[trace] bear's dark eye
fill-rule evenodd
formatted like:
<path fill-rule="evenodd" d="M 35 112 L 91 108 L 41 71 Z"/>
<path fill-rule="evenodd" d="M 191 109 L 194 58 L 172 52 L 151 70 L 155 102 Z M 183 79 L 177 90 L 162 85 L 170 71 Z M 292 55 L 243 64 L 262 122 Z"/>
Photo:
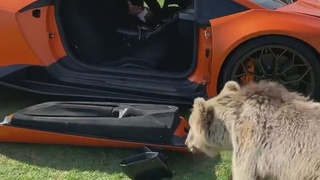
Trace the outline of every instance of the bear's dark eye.
<path fill-rule="evenodd" d="M 191 129 L 184 127 L 184 131 L 187 133 L 189 133 L 189 130 Z"/>

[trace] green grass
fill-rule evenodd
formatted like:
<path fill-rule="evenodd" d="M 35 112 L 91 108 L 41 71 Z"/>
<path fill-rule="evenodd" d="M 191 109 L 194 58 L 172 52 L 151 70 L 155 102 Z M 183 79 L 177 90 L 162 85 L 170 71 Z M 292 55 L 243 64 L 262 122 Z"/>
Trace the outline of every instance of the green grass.
<path fill-rule="evenodd" d="M 29 180 L 40 179 L 69 180 L 80 179 L 109 180 L 128 179 L 126 175 L 122 173 L 118 165 L 123 158 L 139 153 L 139 150 L 123 149 L 99 148 L 68 146 L 45 145 L 7 144 L 0 144 L 0 179 L 14 179 Z M 188 154 L 173 152 L 166 152 L 165 154 L 168 158 L 169 165 L 174 174 L 174 179 L 181 180 L 188 179 L 192 180 L 199 179 L 203 180 L 210 179 L 226 180 L 230 172 L 229 164 L 230 160 L 230 155 L 226 154 L 222 154 L 222 156 L 215 159 L 209 159 L 203 156 L 198 157 Z"/>

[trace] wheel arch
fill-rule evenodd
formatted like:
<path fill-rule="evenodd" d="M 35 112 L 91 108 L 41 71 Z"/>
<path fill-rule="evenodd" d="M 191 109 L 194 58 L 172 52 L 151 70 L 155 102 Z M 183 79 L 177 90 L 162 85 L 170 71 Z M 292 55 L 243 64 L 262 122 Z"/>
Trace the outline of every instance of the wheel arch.
<path fill-rule="evenodd" d="M 247 39 L 235 45 L 223 60 L 222 66 L 220 68 L 218 74 L 217 84 L 216 88 L 217 93 L 219 93 L 223 86 L 222 74 L 226 66 L 228 61 L 233 54 L 241 47 L 246 44 L 254 40 L 265 37 L 269 36 L 278 37 L 285 37 L 293 39 L 303 44 L 313 52 L 316 57 L 320 60 L 320 52 L 313 46 L 308 42 L 299 38 L 293 36 L 281 34 L 264 34 L 251 38 Z"/>

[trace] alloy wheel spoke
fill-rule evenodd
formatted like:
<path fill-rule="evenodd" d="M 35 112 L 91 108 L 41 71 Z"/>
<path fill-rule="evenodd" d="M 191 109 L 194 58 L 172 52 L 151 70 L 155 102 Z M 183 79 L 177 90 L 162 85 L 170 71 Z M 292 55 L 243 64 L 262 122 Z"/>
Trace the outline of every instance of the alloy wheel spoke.
<path fill-rule="evenodd" d="M 284 49 L 282 53 L 281 54 L 277 56 L 275 60 L 276 60 L 275 65 L 274 74 L 278 75 L 278 70 L 277 72 L 278 68 L 278 64 L 279 60 L 287 51 L 287 49 Z"/>

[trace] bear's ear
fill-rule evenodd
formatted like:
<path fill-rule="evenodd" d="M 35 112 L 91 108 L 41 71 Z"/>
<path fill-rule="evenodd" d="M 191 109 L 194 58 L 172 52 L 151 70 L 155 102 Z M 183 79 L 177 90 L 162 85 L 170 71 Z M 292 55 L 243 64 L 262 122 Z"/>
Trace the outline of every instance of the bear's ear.
<path fill-rule="evenodd" d="M 230 92 L 239 92 L 241 89 L 240 85 L 235 81 L 230 81 L 226 82 L 222 90 L 221 89 L 221 93 Z"/>
<path fill-rule="evenodd" d="M 201 115 L 205 110 L 205 99 L 203 98 L 197 97 L 199 98 L 194 99 L 193 108 L 193 109 L 201 112 Z"/>
<path fill-rule="evenodd" d="M 214 119 L 214 117 L 215 111 L 213 106 L 212 105 L 208 105 L 204 102 L 206 102 L 204 98 L 196 98 L 193 105 L 194 111 L 198 111 L 201 113 L 199 113 L 201 117 L 200 116 L 200 121 L 198 122 L 202 128 L 200 128 L 204 130 L 209 129 Z"/>
<path fill-rule="evenodd" d="M 202 112 L 202 117 L 200 123 L 199 121 L 201 128 L 201 130 L 207 131 L 211 129 L 212 129 L 212 124 L 214 121 L 215 114 L 215 110 L 213 106 L 211 105 L 210 105 L 205 108 L 205 112 L 203 114 Z"/>

